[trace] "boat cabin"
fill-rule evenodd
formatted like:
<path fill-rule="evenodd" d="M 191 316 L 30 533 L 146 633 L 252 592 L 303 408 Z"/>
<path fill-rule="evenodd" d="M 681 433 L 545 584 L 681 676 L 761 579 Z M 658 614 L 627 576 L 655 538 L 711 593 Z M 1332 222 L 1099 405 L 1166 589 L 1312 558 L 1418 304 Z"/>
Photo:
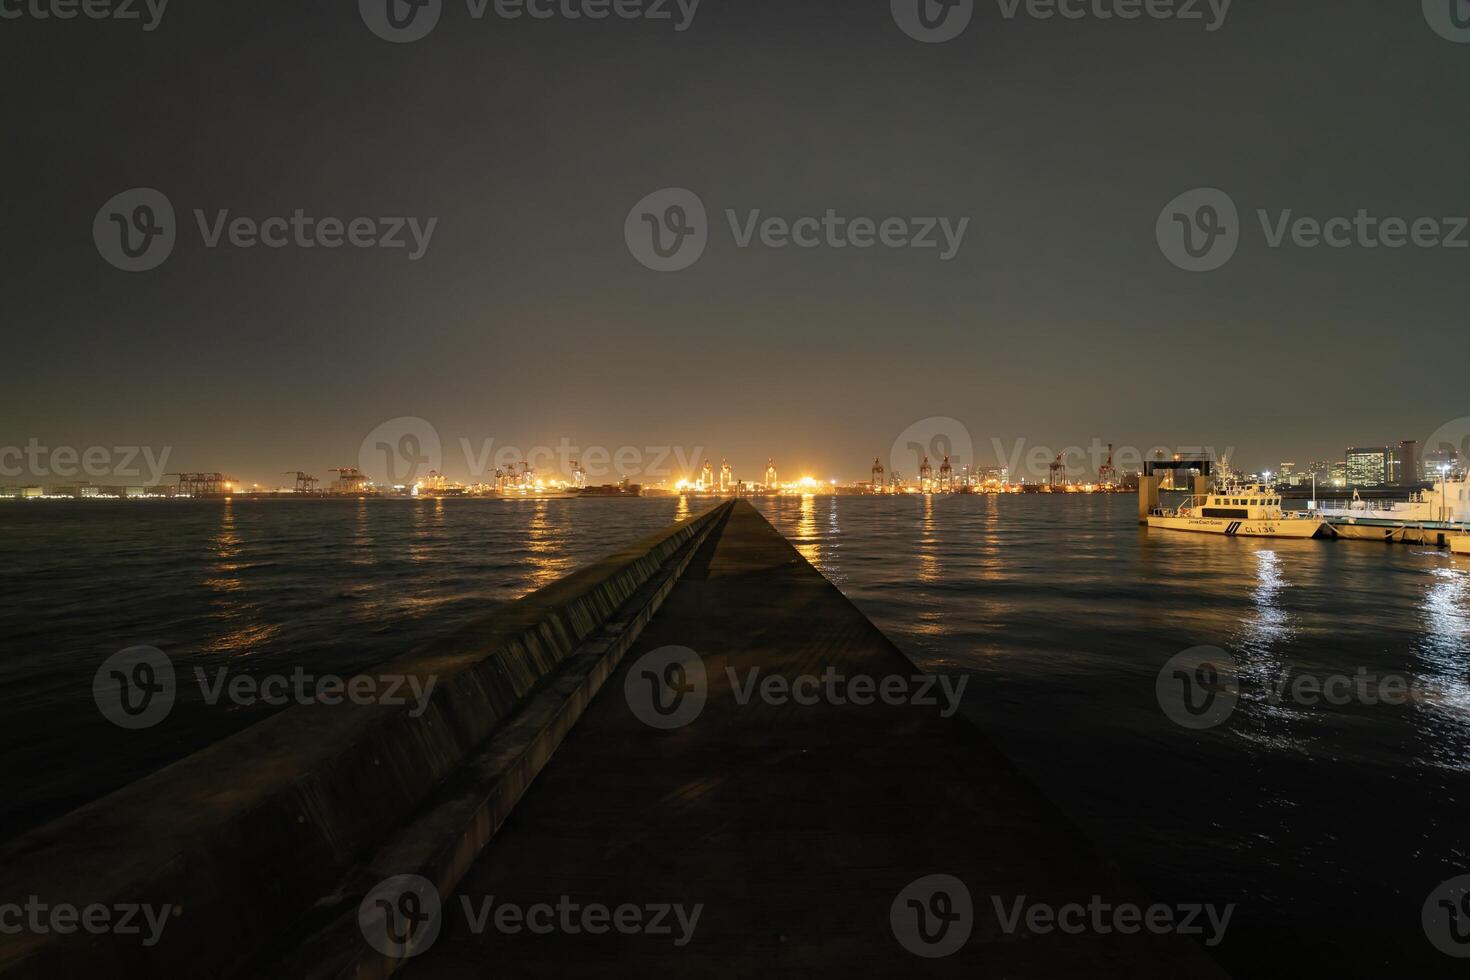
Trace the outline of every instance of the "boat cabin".
<path fill-rule="evenodd" d="M 1263 485 L 1223 486 L 1202 497 L 1195 498 L 1192 508 L 1202 517 L 1261 520 L 1282 518 L 1282 499 L 1274 490 Z"/>

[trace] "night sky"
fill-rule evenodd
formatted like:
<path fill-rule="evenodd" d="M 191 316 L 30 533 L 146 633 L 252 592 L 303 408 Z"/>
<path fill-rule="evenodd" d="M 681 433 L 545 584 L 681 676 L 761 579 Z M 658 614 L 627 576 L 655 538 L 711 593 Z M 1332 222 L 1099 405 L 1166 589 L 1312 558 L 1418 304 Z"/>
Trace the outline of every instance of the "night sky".
<path fill-rule="evenodd" d="M 421 416 L 437 427 L 450 476 L 468 475 L 458 445 L 678 446 L 731 460 L 741 478 L 759 479 L 768 455 L 788 474 L 859 478 L 908 426 L 933 415 L 961 419 L 989 464 L 993 439 L 1036 445 L 1232 446 L 1246 467 L 1340 456 L 1342 447 L 1420 438 L 1466 414 L 1470 248 L 1271 248 L 1255 213 L 1448 219 L 1470 215 L 1470 46 L 1437 35 L 1417 0 L 1236 0 L 1216 31 L 1205 21 L 1005 18 L 998 0 L 978 0 L 969 29 L 946 44 L 919 43 L 899 29 L 887 0 L 704 0 L 686 31 L 669 20 L 472 19 L 463 0 L 446 0 L 438 27 L 417 43 L 389 44 L 367 29 L 355 2 L 174 3 L 154 30 L 115 20 L 0 19 L 6 193 L 0 235 L 6 372 L 0 388 L 0 445 L 172 446 L 168 469 L 219 470 L 274 486 L 282 471 L 356 464 L 363 437 L 395 416 Z M 935 249 L 738 248 L 724 213 L 970 219 L 962 247 L 949 262 Z M 303 209 L 311 217 L 439 219 L 426 254 L 410 262 L 408 249 L 205 248 L 193 210 L 263 219 Z M 104 262 L 91 233 L 103 202 L 134 186 L 160 189 L 177 209 L 178 244 L 161 267 L 131 275 Z M 1198 187 L 1224 189 L 1239 207 L 1241 240 L 1234 258 L 1214 272 L 1182 272 L 1161 253 L 1154 227 L 1169 200 Z M 623 230 L 635 202 L 668 186 L 693 190 L 709 210 L 709 248 L 690 269 L 660 274 L 634 261 Z"/>

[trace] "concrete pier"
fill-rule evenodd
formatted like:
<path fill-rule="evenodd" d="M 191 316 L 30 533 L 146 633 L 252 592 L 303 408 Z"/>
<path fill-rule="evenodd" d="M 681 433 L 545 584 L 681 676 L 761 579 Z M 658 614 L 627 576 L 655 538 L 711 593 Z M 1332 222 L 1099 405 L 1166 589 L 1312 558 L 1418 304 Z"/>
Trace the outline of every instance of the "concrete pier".
<path fill-rule="evenodd" d="M 0 850 L 0 902 L 30 892 L 75 902 L 169 901 L 181 910 L 152 949 L 117 936 L 0 937 L 3 976 L 542 977 L 629 975 L 1051 976 L 1222 977 L 1197 942 L 1175 935 L 1028 927 L 1026 909 L 1151 904 L 957 712 L 938 683 L 929 680 L 745 501 L 724 503 L 504 609 L 454 638 L 406 658 L 400 669 L 444 674 L 430 711 L 416 721 L 384 709 L 292 709 Z M 600 916 L 554 912 L 549 933 L 537 908 L 606 910 Z"/>
<path fill-rule="evenodd" d="M 737 693 L 754 671 L 792 683 L 802 676 L 912 677 L 918 672 L 903 654 L 753 509 L 742 501 L 699 551 L 665 604 L 499 834 L 444 901 L 445 923 L 432 948 L 406 962 L 405 977 L 431 978 L 495 974 L 518 977 L 813 975 L 817 976 L 1208 977 L 1224 975 L 1194 943 L 1176 937 L 1005 933 L 993 904 L 1087 902 L 1094 896 L 1149 905 L 965 719 L 915 704 L 740 703 Z M 471 930 L 465 903 L 479 915 L 490 898 L 517 906 L 668 904 L 703 909 L 691 941 L 676 947 L 677 936 L 537 934 Z M 919 957 L 899 943 L 891 916 L 896 899 L 913 881 L 941 873 L 966 884 L 975 918 L 969 941 L 944 959 Z M 676 730 L 657 730 L 641 720 L 625 695 L 626 676 L 643 655 L 673 645 L 695 650 L 707 676 L 707 698 L 698 717 Z"/>

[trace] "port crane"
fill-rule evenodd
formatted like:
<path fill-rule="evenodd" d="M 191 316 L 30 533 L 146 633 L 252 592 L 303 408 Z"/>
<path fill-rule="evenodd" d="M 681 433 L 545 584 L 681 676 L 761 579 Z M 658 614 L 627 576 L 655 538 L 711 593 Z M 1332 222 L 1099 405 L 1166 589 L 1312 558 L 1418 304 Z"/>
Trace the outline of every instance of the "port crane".
<path fill-rule="evenodd" d="M 334 488 L 343 493 L 356 493 L 361 492 L 367 482 L 367 478 L 358 467 L 344 467 L 340 468 L 333 468 L 329 471 L 339 475 Z"/>
<path fill-rule="evenodd" d="M 179 480 L 179 489 L 182 494 L 189 496 L 198 496 L 219 495 L 232 490 L 237 482 L 234 478 L 218 472 L 209 473 L 199 472 L 166 473 L 165 476 L 176 476 Z"/>
<path fill-rule="evenodd" d="M 1109 442 L 1107 460 L 1099 469 L 1099 484 L 1104 487 L 1111 488 L 1117 486 L 1117 470 L 1113 460 L 1114 452 L 1114 445 Z"/>
<path fill-rule="evenodd" d="M 316 477 L 301 471 L 286 471 L 284 475 L 293 475 L 295 480 L 294 491 L 301 494 L 310 494 L 319 492 L 320 480 Z"/>
<path fill-rule="evenodd" d="M 1059 453 L 1049 467 L 1049 484 L 1052 489 L 1063 489 L 1066 485 L 1066 467 L 1064 461 L 1064 454 Z"/>

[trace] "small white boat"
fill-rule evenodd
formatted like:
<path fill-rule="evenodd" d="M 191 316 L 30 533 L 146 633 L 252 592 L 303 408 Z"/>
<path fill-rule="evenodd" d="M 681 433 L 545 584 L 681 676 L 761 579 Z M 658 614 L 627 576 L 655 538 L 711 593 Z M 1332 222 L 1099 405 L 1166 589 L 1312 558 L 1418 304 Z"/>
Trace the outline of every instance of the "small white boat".
<path fill-rule="evenodd" d="M 1208 494 L 1191 496 L 1176 508 L 1158 508 L 1148 516 L 1147 523 L 1150 528 L 1244 536 L 1295 538 L 1312 538 L 1324 532 L 1326 521 L 1316 515 L 1288 513 L 1281 508 L 1281 497 L 1272 489 L 1260 484 L 1219 486 Z"/>

